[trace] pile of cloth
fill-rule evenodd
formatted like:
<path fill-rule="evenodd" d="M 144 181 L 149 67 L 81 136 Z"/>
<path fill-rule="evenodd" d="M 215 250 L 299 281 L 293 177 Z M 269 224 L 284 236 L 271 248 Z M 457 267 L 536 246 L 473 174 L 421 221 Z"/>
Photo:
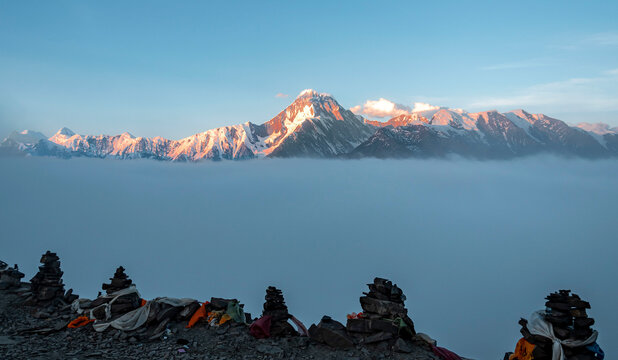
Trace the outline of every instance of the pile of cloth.
<path fill-rule="evenodd" d="M 207 301 L 200 305 L 193 313 L 186 327 L 191 328 L 200 322 L 204 322 L 210 326 L 216 327 L 221 326 L 230 322 L 244 324 L 251 321 L 251 315 L 244 312 L 244 304 L 240 304 L 237 299 L 230 299 L 216 298 L 212 297 L 210 301 Z"/>
<path fill-rule="evenodd" d="M 109 284 L 103 284 L 102 289 L 106 291 L 106 295 L 99 295 L 96 300 L 78 299 L 73 302 L 72 309 L 81 316 L 71 322 L 70 327 L 78 327 L 86 325 L 93 321 L 92 325 L 95 331 L 100 332 L 113 328 L 127 332 L 135 332 L 131 335 L 139 339 L 156 339 L 164 334 L 170 322 L 175 321 L 187 321 L 200 306 L 197 300 L 191 299 L 181 299 L 162 297 L 147 301 L 142 299 L 134 284 L 125 273 L 125 269 L 121 265 L 116 271 Z"/>
<path fill-rule="evenodd" d="M 259 338 L 294 336 L 308 336 L 308 333 L 304 325 L 297 319 L 293 315 L 289 314 L 288 309 L 283 296 L 282 291 L 273 286 L 269 286 L 266 290 L 265 303 L 264 303 L 262 316 L 251 324 L 250 328 L 250 332 L 254 337 Z M 289 321 L 296 325 L 296 331 Z"/>
<path fill-rule="evenodd" d="M 124 269 L 121 265 L 116 270 L 109 284 L 103 283 L 102 290 L 106 291 L 106 296 L 101 296 L 89 303 L 83 301 L 81 308 L 90 310 L 90 318 L 102 321 L 110 319 L 141 307 L 141 297 L 132 281 L 126 274 Z"/>
<path fill-rule="evenodd" d="M 547 296 L 546 309 L 534 312 L 528 320 L 522 318 L 519 322 L 522 328 L 521 332 L 523 336 L 517 343 L 514 353 L 507 353 L 504 360 L 592 360 L 604 358 L 604 354 L 597 342 L 598 332 L 590 328 L 594 323 L 594 319 L 588 317 L 586 309 L 590 309 L 590 304 L 568 290 L 560 290 Z"/>
<path fill-rule="evenodd" d="M 28 305 L 46 306 L 50 305 L 61 306 L 65 306 L 72 303 L 79 296 L 72 294 L 72 288 L 65 293 L 64 286 L 62 279 L 63 272 L 60 268 L 60 260 L 56 253 L 48 251 L 40 259 L 41 265 L 36 275 L 30 280 L 31 286 L 31 296 L 24 302 Z"/>
<path fill-rule="evenodd" d="M 5 290 L 11 288 L 16 288 L 21 286 L 21 280 L 25 275 L 19 271 L 17 264 L 14 265 L 14 267 L 9 267 L 7 263 L 0 261 L 0 290 Z"/>

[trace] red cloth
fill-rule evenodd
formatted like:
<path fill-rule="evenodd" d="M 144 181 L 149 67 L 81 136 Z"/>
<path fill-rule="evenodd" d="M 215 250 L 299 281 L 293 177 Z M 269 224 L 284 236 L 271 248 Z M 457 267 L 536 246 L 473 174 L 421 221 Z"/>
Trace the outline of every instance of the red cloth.
<path fill-rule="evenodd" d="M 270 337 L 271 320 L 271 316 L 267 315 L 268 316 L 263 316 L 251 324 L 250 328 L 250 332 L 252 336 L 259 339 L 266 338 Z"/>
<path fill-rule="evenodd" d="M 444 348 L 435 346 L 432 346 L 432 351 L 443 360 L 462 360 L 458 355 Z"/>

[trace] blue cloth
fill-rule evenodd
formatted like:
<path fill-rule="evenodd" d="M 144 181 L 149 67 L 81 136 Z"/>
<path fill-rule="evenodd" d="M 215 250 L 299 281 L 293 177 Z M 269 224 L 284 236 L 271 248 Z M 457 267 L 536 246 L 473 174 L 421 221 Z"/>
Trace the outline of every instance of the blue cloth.
<path fill-rule="evenodd" d="M 604 353 L 603 351 L 597 343 L 596 342 L 594 343 L 589 345 L 585 348 L 594 353 L 595 353 L 595 358 L 601 360 L 605 359 L 604 358 Z"/>

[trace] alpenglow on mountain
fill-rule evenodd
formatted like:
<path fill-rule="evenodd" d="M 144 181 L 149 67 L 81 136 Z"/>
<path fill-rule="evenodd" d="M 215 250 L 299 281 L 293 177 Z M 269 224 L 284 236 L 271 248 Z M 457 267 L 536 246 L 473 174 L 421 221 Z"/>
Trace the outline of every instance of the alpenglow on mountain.
<path fill-rule="evenodd" d="M 230 160 L 269 157 L 355 158 L 369 157 L 389 158 L 462 156 L 476 158 L 509 158 L 544 153 L 592 158 L 618 157 L 618 129 L 604 124 L 582 123 L 576 126 L 570 126 L 560 120 L 541 114 L 532 114 L 519 110 L 502 113 L 491 111 L 471 113 L 458 109 L 439 108 L 402 114 L 384 122 L 368 120 L 342 107 L 332 96 L 309 89 L 301 92 L 294 102 L 270 120 L 259 125 L 250 122 L 208 130 L 179 140 L 171 140 L 160 137 L 147 138 L 134 136 L 126 132 L 120 135 L 79 135 L 64 127 L 48 139 L 39 132 L 28 130 L 13 133 L 0 143 L 0 153 L 66 157 L 75 156 L 126 159 L 146 158 L 175 161 Z"/>

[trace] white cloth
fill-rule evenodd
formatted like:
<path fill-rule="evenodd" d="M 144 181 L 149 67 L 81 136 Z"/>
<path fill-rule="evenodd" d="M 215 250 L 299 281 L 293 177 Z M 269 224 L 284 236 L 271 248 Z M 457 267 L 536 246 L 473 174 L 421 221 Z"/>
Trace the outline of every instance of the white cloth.
<path fill-rule="evenodd" d="M 565 360 L 563 346 L 570 347 L 578 347 L 588 345 L 596 342 L 599 333 L 595 330 L 590 337 L 584 340 L 580 340 L 568 339 L 562 340 L 556 337 L 554 333 L 552 324 L 546 321 L 544 317 L 545 312 L 541 310 L 533 313 L 530 317 L 528 324 L 528 328 L 530 333 L 548 338 L 553 341 L 552 360 Z"/>
<path fill-rule="evenodd" d="M 95 331 L 100 332 L 104 331 L 110 326 L 116 329 L 126 331 L 130 331 L 140 328 L 147 320 L 150 313 L 151 306 L 156 303 L 163 303 L 168 304 L 174 307 L 183 307 L 198 301 L 194 299 L 184 298 L 179 299 L 175 298 L 161 297 L 149 301 L 143 306 L 129 312 L 112 321 L 95 321 L 93 325 Z"/>

